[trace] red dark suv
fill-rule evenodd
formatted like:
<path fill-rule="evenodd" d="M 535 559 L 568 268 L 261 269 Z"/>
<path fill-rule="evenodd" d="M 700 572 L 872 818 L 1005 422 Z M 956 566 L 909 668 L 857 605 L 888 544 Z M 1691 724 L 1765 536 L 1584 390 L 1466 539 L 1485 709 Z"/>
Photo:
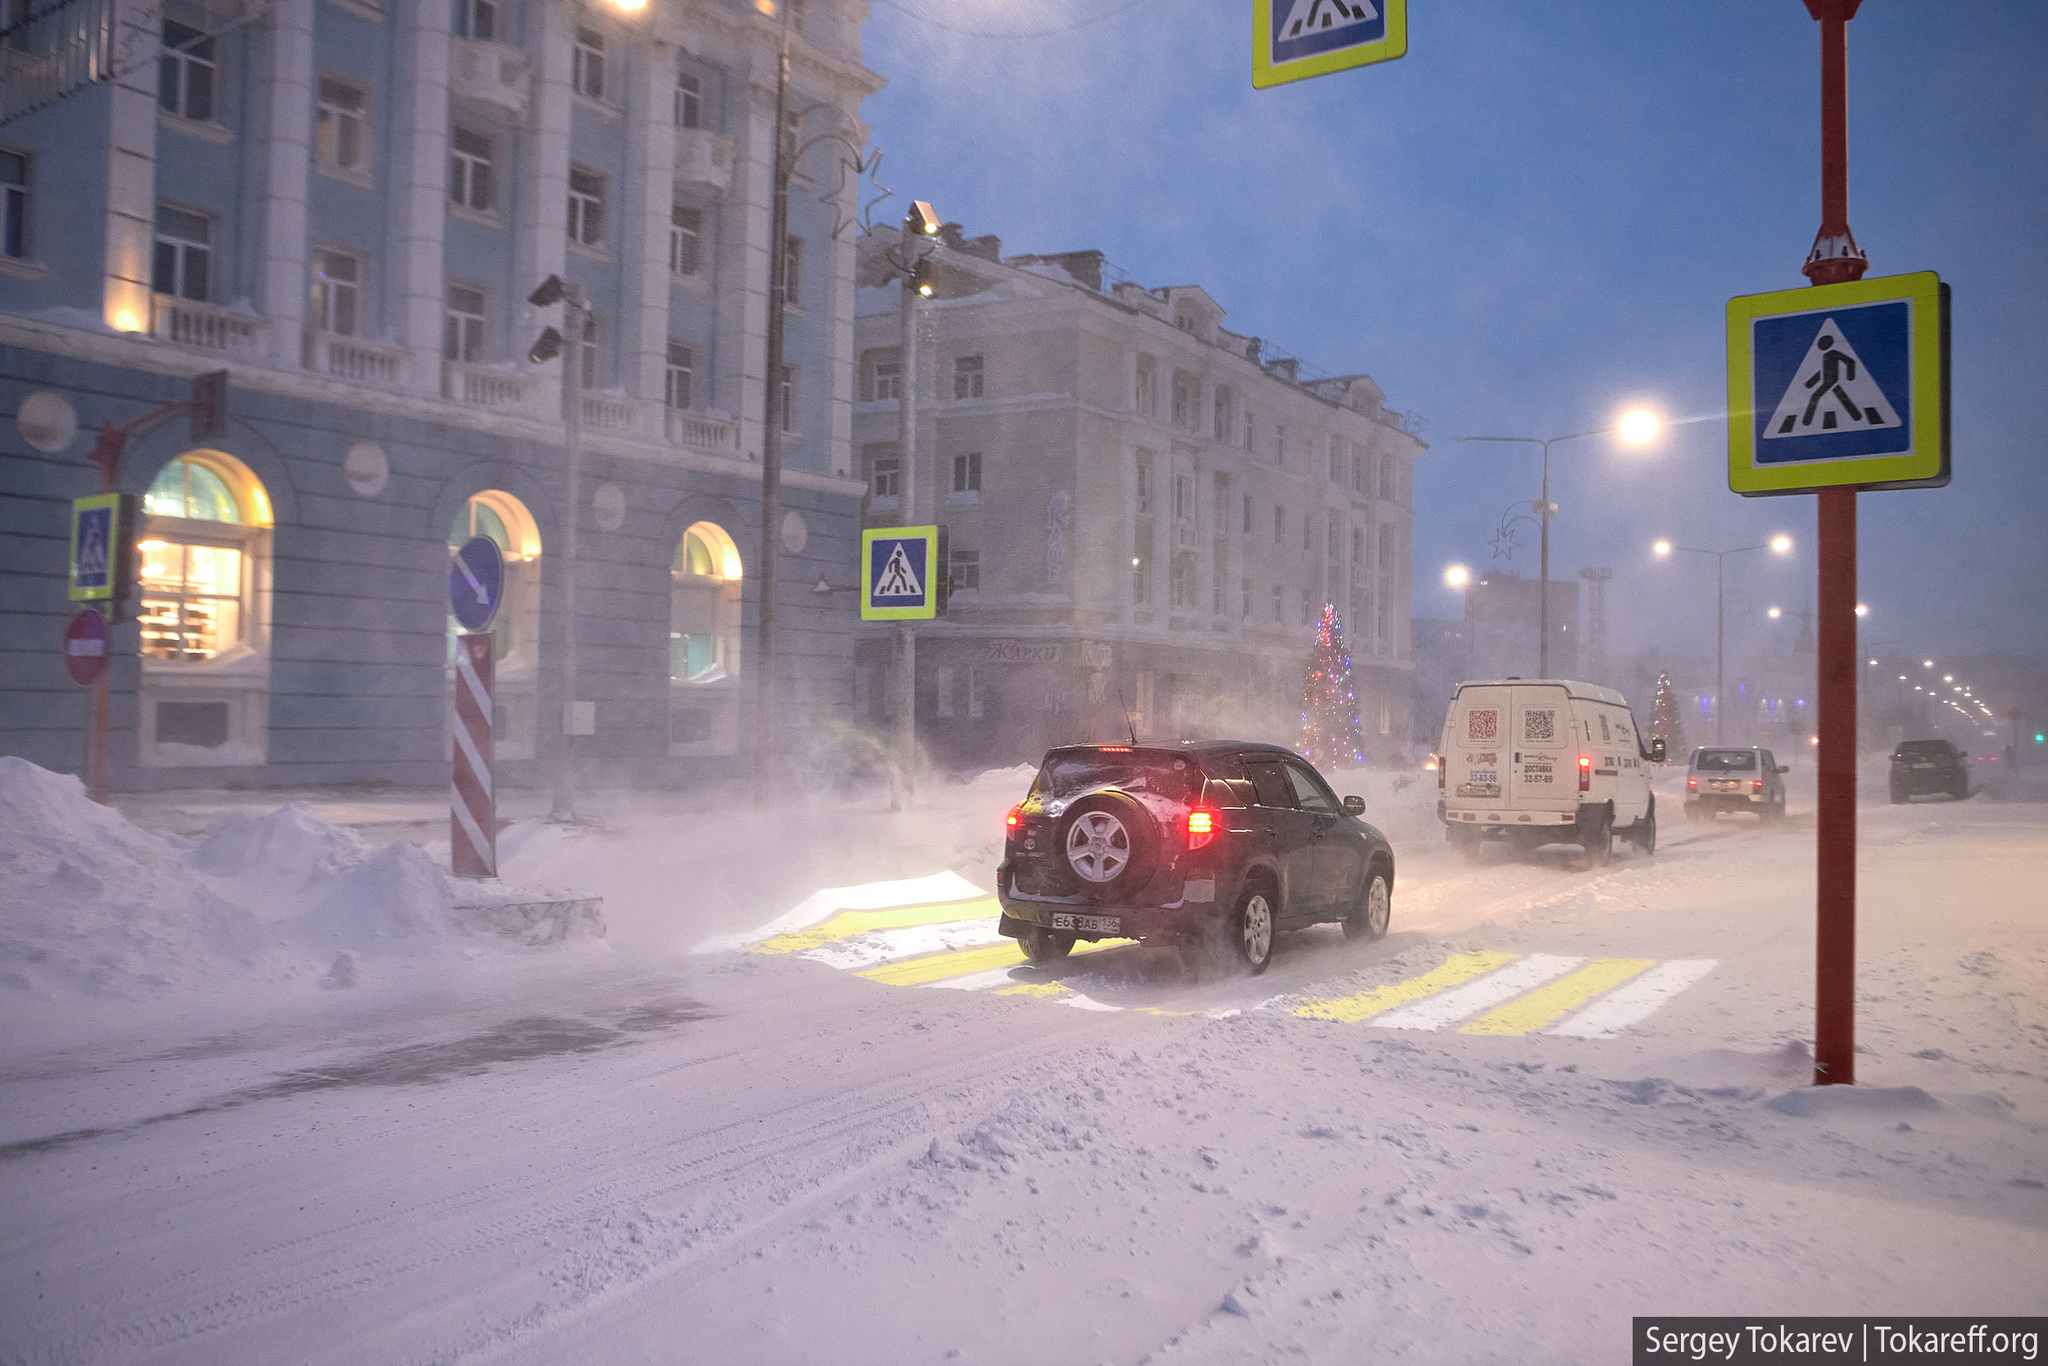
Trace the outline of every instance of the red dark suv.
<path fill-rule="evenodd" d="M 1378 939 L 1387 932 L 1395 859 L 1381 832 L 1360 819 L 1363 799 L 1337 796 L 1310 763 L 1283 747 L 1243 741 L 1187 741 L 1139 746 L 1076 746 L 1048 752 L 1027 798 L 1009 814 L 1004 857 L 997 871 L 1002 933 L 1018 939 L 1030 962 L 1064 958 L 1076 941 L 1124 938 L 1178 942 L 1221 939 L 1257 974 L 1269 964 L 1275 932 L 1326 922 L 1341 922 L 1348 938 Z"/>

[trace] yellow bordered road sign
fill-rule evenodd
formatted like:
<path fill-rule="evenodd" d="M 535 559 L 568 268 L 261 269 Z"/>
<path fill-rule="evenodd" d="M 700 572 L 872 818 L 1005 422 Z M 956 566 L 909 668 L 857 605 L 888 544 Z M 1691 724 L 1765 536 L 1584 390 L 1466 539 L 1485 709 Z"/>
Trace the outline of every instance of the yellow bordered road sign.
<path fill-rule="evenodd" d="M 939 528 L 935 525 L 911 527 L 874 528 L 863 531 L 861 617 L 865 620 L 928 620 L 936 618 L 939 599 L 937 576 L 948 571 L 938 563 Z"/>
<path fill-rule="evenodd" d="M 1254 0 L 1253 85 L 1264 88 L 1403 57 L 1407 50 L 1407 0 Z"/>
<path fill-rule="evenodd" d="M 1744 496 L 1802 493 L 1833 486 L 1885 489 L 1939 487 L 1949 482 L 1949 287 L 1932 271 L 1736 297 L 1727 304 L 1729 447 L 1729 487 Z"/>
<path fill-rule="evenodd" d="M 69 598 L 74 601 L 108 601 L 115 597 L 121 561 L 121 495 L 115 492 L 73 499 L 71 516 Z"/>

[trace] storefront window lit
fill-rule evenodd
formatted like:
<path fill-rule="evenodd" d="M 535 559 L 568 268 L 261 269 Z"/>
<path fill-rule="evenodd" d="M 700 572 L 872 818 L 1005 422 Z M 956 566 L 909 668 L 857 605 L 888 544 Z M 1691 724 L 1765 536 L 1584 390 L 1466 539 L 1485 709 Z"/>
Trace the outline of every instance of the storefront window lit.
<path fill-rule="evenodd" d="M 229 547 L 183 544 L 148 538 L 139 545 L 141 652 L 144 658 L 163 660 L 211 660 L 242 639 L 243 552 Z"/>

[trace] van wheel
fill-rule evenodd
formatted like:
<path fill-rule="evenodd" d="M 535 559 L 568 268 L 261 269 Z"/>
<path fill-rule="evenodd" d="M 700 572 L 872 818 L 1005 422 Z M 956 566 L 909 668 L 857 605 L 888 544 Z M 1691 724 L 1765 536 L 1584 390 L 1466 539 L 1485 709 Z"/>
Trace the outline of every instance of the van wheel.
<path fill-rule="evenodd" d="M 1629 837 L 1633 853 L 1646 857 L 1654 855 L 1657 839 L 1656 812 L 1653 798 L 1651 806 L 1632 828 Z"/>
<path fill-rule="evenodd" d="M 1609 863 L 1612 853 L 1612 815 L 1603 813 L 1595 822 L 1591 829 L 1583 833 L 1579 842 L 1590 867 L 1602 867 Z"/>

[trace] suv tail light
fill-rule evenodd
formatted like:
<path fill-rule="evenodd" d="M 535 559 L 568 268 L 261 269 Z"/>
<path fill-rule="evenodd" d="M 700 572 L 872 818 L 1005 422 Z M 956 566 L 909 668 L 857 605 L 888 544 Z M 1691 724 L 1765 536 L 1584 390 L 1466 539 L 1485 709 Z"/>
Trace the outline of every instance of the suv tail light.
<path fill-rule="evenodd" d="M 1200 849 L 1212 841 L 1221 828 L 1221 815 L 1217 809 L 1197 806 L 1191 809 L 1186 817 L 1187 847 L 1191 850 Z"/>
<path fill-rule="evenodd" d="M 1022 803 L 1012 807 L 1006 818 L 1006 836 L 1015 833 L 1021 825 L 1021 819 Z"/>
<path fill-rule="evenodd" d="M 1754 779 L 1752 782 L 1752 791 L 1757 792 L 1763 791 L 1764 783 L 1762 779 Z"/>
<path fill-rule="evenodd" d="M 1590 755 L 1579 755 L 1578 760 L 1578 791 L 1585 792 L 1590 789 L 1590 784 L 1592 761 Z"/>
<path fill-rule="evenodd" d="M 1689 791 L 1698 791 L 1698 781 L 1697 777 L 1688 777 L 1687 782 L 1687 787 Z"/>

